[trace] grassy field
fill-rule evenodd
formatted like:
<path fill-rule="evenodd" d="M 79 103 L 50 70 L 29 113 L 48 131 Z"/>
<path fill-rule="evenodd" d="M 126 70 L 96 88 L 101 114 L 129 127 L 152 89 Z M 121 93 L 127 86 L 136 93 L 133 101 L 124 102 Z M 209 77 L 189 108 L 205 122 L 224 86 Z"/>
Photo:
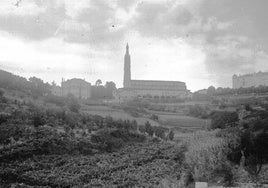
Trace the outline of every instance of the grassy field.
<path fill-rule="evenodd" d="M 109 116 L 115 119 L 130 120 L 136 120 L 139 125 L 144 125 L 146 121 L 149 121 L 151 125 L 155 126 L 159 126 L 160 125 L 159 123 L 148 118 L 142 117 L 134 117 L 120 109 L 115 109 L 108 106 L 97 106 L 91 105 L 93 106 L 84 105 L 81 109 L 82 112 L 88 113 L 94 115 L 98 115 L 104 117 Z"/>
<path fill-rule="evenodd" d="M 206 130 L 210 125 L 210 120 L 203 119 L 187 116 L 183 115 L 180 113 L 175 114 L 177 113 L 159 112 L 154 113 L 157 115 L 159 119 L 159 123 L 164 126 L 175 129 L 174 130 L 175 134 L 178 134 L 184 132 L 190 132 L 200 130 Z"/>
<path fill-rule="evenodd" d="M 135 119 L 138 123 L 140 125 L 144 125 L 146 121 L 148 121 L 154 126 L 159 126 L 159 125 L 174 129 L 174 134 L 179 135 L 182 133 L 196 131 L 201 130 L 205 130 L 210 124 L 210 120 L 206 120 L 188 116 L 186 116 L 181 113 L 162 112 L 160 111 L 147 111 L 150 113 L 155 114 L 157 115 L 159 119 L 158 121 L 154 121 L 146 117 L 134 117 L 120 109 L 115 109 L 108 106 L 102 106 L 98 105 L 98 106 L 93 105 L 87 106 L 89 105 L 84 105 L 81 110 L 83 112 L 95 115 L 99 115 L 103 117 L 109 116 L 114 118 L 115 119 L 129 120 L 133 120 Z"/>

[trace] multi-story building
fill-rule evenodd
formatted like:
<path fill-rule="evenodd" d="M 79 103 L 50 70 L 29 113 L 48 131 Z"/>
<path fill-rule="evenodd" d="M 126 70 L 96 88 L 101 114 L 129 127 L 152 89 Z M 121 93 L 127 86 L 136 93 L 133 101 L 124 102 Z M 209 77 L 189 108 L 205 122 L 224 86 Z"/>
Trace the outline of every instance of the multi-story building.
<path fill-rule="evenodd" d="M 259 72 L 257 73 L 241 75 L 233 75 L 232 80 L 233 84 L 233 88 L 236 89 L 240 88 L 257 87 L 262 85 L 264 86 L 268 86 L 268 72 Z"/>
<path fill-rule="evenodd" d="M 69 94 L 71 94 L 77 98 L 82 99 L 86 99 L 91 98 L 91 84 L 82 79 L 74 78 L 66 81 L 63 78 L 61 85 L 61 87 L 57 86 L 53 86 L 52 89 L 52 94 L 59 96 L 66 96 Z"/>

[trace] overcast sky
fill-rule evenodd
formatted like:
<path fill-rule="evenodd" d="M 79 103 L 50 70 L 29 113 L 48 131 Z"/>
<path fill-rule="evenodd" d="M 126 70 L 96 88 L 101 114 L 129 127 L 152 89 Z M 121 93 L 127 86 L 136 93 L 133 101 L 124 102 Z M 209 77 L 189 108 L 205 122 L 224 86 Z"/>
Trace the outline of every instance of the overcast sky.
<path fill-rule="evenodd" d="M 75 77 L 84 78 L 93 84 L 98 79 L 104 81 L 114 81 L 118 87 L 122 87 L 123 77 L 123 62 L 126 42 L 129 42 L 132 65 L 132 79 L 176 80 L 186 82 L 187 88 L 193 91 L 211 86 L 231 87 L 231 78 L 233 74 L 241 74 L 260 71 L 268 71 L 268 0 L 262 0 L 81 0 L 77 1 L 71 0 L 0 0 L 0 68 L 25 77 L 36 76 L 46 81 L 60 83 L 62 77 L 66 79 Z"/>

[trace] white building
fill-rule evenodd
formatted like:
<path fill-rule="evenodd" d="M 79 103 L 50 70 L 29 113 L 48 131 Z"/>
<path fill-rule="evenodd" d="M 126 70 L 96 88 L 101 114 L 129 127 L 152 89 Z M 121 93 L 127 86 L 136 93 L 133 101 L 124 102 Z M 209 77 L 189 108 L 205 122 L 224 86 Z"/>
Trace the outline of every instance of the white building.
<path fill-rule="evenodd" d="M 241 75 L 233 75 L 232 80 L 233 84 L 233 88 L 236 89 L 240 88 L 257 87 L 262 85 L 264 86 L 268 86 L 268 72 L 259 72 L 257 73 Z"/>
<path fill-rule="evenodd" d="M 91 84 L 82 79 L 74 78 L 66 81 L 62 80 L 61 87 L 57 86 L 53 86 L 52 89 L 52 94 L 59 96 L 66 96 L 69 94 L 71 94 L 77 98 L 82 99 L 86 99 L 91 98 Z"/>

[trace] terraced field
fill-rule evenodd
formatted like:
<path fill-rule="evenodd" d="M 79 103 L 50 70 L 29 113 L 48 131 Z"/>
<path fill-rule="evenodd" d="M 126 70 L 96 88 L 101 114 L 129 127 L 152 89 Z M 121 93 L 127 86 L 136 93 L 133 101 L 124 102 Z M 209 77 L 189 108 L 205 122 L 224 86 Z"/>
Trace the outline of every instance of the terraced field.
<path fill-rule="evenodd" d="M 159 119 L 158 122 L 163 126 L 165 126 L 169 128 L 173 128 L 176 135 L 176 133 L 178 134 L 184 132 L 190 132 L 200 130 L 206 130 L 210 125 L 211 121 L 209 120 L 192 117 L 184 115 L 182 112 L 177 113 L 167 112 L 155 111 L 151 111 L 149 112 L 157 115 Z"/>
<path fill-rule="evenodd" d="M 139 125 L 143 125 L 147 122 L 145 121 L 149 121 L 151 125 L 156 126 L 160 125 L 159 123 L 148 118 L 144 117 L 134 117 L 120 109 L 115 109 L 108 106 L 95 106 L 91 105 L 93 106 L 83 106 L 83 108 L 81 110 L 82 112 L 94 115 L 98 115 L 104 117 L 109 116 L 113 118 L 113 119 L 132 120 L 136 120 Z"/>

